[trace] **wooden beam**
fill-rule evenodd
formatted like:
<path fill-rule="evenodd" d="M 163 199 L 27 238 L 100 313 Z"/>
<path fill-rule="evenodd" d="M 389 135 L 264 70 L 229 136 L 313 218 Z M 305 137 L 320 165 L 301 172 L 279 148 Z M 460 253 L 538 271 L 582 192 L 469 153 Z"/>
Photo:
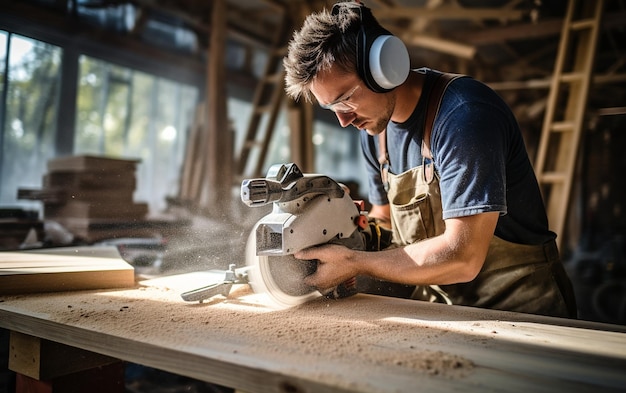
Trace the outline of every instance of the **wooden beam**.
<path fill-rule="evenodd" d="M 274 10 L 275 12 L 284 13 L 286 9 L 285 4 L 276 0 L 260 0 L 261 2 Z"/>
<path fill-rule="evenodd" d="M 206 177 L 205 186 L 201 195 L 200 206 L 218 212 L 229 211 L 230 194 L 233 176 L 232 153 L 232 140 L 229 129 L 227 115 L 226 72 L 225 66 L 226 28 L 226 22 L 223 16 L 226 12 L 226 0 L 214 0 L 211 21 L 212 29 L 208 54 L 206 86 L 207 105 L 206 132 L 207 136 L 204 148 L 204 164 L 206 168 Z"/>
<path fill-rule="evenodd" d="M 125 67 L 133 68 L 138 70 L 184 83 L 196 85 L 200 82 L 204 65 L 202 60 L 191 55 L 176 53 L 147 45 L 132 37 L 110 33 L 104 34 L 101 30 L 85 24 L 68 21 L 68 16 L 54 12 L 44 11 L 39 7 L 21 2 L 5 2 L 0 13 L 0 28 L 22 35 L 65 48 L 71 47 L 82 54 L 107 61 Z"/>
<path fill-rule="evenodd" d="M 291 133 L 290 144 L 291 158 L 292 162 L 296 163 L 301 170 L 306 173 L 311 173 L 315 171 L 314 158 L 314 147 L 312 142 L 313 138 L 313 106 L 304 100 L 296 101 L 289 99 L 287 103 L 287 119 Z"/>
<path fill-rule="evenodd" d="M 442 5 L 444 6 L 434 8 L 414 7 L 392 7 L 376 10 L 376 16 L 378 20 L 404 18 L 418 18 L 444 20 L 471 20 L 475 21 L 492 20 L 510 21 L 515 20 L 520 20 L 525 15 L 524 11 L 518 10 L 491 8 L 462 7 L 453 5 Z"/>
<path fill-rule="evenodd" d="M 495 90 L 507 90 L 530 89 L 545 89 L 549 88 L 553 78 L 547 78 L 545 79 L 536 79 L 520 81 L 489 82 L 488 85 Z M 622 73 L 618 74 L 601 74 L 592 76 L 592 81 L 594 85 L 598 85 L 612 83 L 621 83 L 626 82 L 626 73 Z"/>
<path fill-rule="evenodd" d="M 476 53 L 476 46 L 468 45 L 439 37 L 430 36 L 422 34 L 412 34 L 408 33 L 403 36 L 403 39 L 407 45 L 420 47 L 466 59 L 473 59 Z"/>
<path fill-rule="evenodd" d="M 485 45 L 504 42 L 504 41 L 527 40 L 538 39 L 550 36 L 557 36 L 562 31 L 562 19 L 553 18 L 530 23 L 516 24 L 487 28 L 471 31 L 461 31 L 451 32 L 451 37 L 473 45 Z M 626 22 L 626 11 L 615 13 L 607 13 L 603 18 L 602 25 L 602 29 L 607 30 L 623 27 Z"/>
<path fill-rule="evenodd" d="M 490 28 L 485 28 L 475 31 L 458 31 L 451 34 L 454 37 L 470 44 L 477 45 L 485 45 L 504 42 L 507 41 L 535 39 L 551 36 L 556 36 L 561 32 L 562 24 L 562 19 L 552 19 L 548 20 L 543 20 L 536 23 L 528 23 L 494 27 Z"/>
<path fill-rule="evenodd" d="M 600 116 L 605 116 L 622 115 L 626 114 L 626 106 L 623 106 L 619 107 L 612 107 L 602 108 L 598 109 L 595 113 Z"/>
<path fill-rule="evenodd" d="M 382 7 L 393 7 L 397 5 L 395 0 L 373 0 L 376 4 Z"/>

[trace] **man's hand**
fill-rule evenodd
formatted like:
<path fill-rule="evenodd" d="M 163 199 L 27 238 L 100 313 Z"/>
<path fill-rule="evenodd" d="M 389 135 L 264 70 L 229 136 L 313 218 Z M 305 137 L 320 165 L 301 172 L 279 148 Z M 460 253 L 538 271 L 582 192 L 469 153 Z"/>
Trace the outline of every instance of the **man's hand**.
<path fill-rule="evenodd" d="M 304 279 L 304 283 L 322 290 L 332 288 L 357 276 L 358 274 L 358 262 L 356 256 L 358 252 L 341 245 L 329 244 L 309 248 L 294 254 L 295 258 L 305 260 L 317 260 L 318 264 L 316 272 L 308 276 Z"/>
<path fill-rule="evenodd" d="M 479 272 L 484 262 L 499 215 L 498 211 L 476 215 L 446 220 L 446 229 L 444 234 L 403 247 L 391 247 L 382 251 L 372 252 L 353 250 L 343 246 L 330 244 L 314 247 L 299 252 L 294 255 L 297 259 L 319 260 L 316 273 L 305 278 L 305 283 L 320 289 L 332 288 L 349 279 L 359 276 L 368 276 L 387 281 L 413 285 L 429 285 L 433 284 L 444 285 L 471 281 Z"/>

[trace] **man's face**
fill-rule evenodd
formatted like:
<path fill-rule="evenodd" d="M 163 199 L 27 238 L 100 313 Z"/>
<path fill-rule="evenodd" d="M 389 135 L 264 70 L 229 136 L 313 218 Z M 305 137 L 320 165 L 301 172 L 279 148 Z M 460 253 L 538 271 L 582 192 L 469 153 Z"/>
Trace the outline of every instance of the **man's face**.
<path fill-rule="evenodd" d="M 371 135 L 377 135 L 385 129 L 392 115 L 395 103 L 393 94 L 379 94 L 369 90 L 359 77 L 353 73 L 339 72 L 334 65 L 331 69 L 319 73 L 309 87 L 311 92 L 323 108 L 334 111 L 342 127 L 346 127 L 351 124 L 359 130 L 364 130 Z"/>

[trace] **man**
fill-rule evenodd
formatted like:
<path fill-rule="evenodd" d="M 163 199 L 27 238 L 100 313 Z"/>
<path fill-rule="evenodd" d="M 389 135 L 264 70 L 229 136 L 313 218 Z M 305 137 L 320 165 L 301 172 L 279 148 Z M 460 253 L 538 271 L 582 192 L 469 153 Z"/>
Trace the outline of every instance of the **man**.
<path fill-rule="evenodd" d="M 456 304 L 564 317 L 576 317 L 576 307 L 571 285 L 558 256 L 554 233 L 548 230 L 547 218 L 537 182 L 516 120 L 507 105 L 488 87 L 468 77 L 458 78 L 441 87 L 441 73 L 428 69 L 410 70 L 392 64 L 408 62 L 408 55 L 397 39 L 379 25 L 368 8 L 356 2 L 336 3 L 332 10 L 309 15 L 300 31 L 295 33 L 284 61 L 287 93 L 295 99 L 303 97 L 335 112 L 341 127 L 352 125 L 361 131 L 361 146 L 366 159 L 369 179 L 370 218 L 382 226 L 390 225 L 393 236 L 393 246 L 377 252 L 354 250 L 337 245 L 325 245 L 298 252 L 297 259 L 319 259 L 318 270 L 306 279 L 307 283 L 318 288 L 331 288 L 354 277 L 370 277 L 386 282 L 411 285 L 411 298 Z M 439 111 L 433 119 L 433 107 Z"/>

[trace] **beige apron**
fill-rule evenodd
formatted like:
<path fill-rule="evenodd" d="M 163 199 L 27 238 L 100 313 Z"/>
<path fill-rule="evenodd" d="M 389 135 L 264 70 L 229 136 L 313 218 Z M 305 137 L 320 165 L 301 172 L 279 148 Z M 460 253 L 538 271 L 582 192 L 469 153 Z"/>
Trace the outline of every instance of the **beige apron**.
<path fill-rule="evenodd" d="M 525 245 L 512 243 L 494 236 L 491 241 L 487 256 L 480 272 L 475 279 L 467 283 L 437 286 L 416 286 L 411 298 L 428 301 L 563 317 L 576 317 L 576 309 L 572 287 L 561 263 L 556 245 L 554 241 L 541 245 Z M 388 174 L 389 187 L 388 196 L 390 204 L 394 246 L 404 246 L 428 238 L 442 234 L 446 228 L 442 216 L 442 210 L 438 176 L 433 171 L 432 164 L 427 164 L 410 170 L 399 175 Z"/>
<path fill-rule="evenodd" d="M 493 236 L 482 269 L 472 282 L 449 285 L 436 285 L 418 286 L 414 288 L 411 298 L 428 301 L 563 317 L 577 317 L 576 305 L 572 286 L 560 260 L 555 240 L 542 245 L 525 245 L 513 243 Z M 381 134 L 379 141 L 381 176 L 386 186 L 390 209 L 393 234 L 392 246 L 406 246 L 441 234 L 446 230 L 442 215 L 442 206 L 438 176 L 435 170 L 429 144 L 432 127 L 445 89 L 458 75 L 444 74 L 434 82 L 427 107 L 422 145 L 422 156 L 426 158 L 421 166 L 396 175 L 389 172 L 385 133 Z"/>

